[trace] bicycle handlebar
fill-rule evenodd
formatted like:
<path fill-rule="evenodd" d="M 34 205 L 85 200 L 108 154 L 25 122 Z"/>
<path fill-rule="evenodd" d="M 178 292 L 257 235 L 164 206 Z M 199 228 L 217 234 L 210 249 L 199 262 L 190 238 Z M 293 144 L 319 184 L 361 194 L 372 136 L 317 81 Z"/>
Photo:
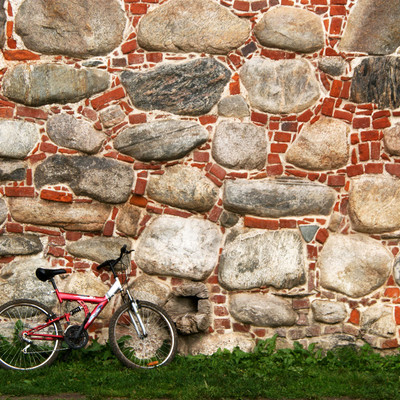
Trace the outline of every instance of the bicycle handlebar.
<path fill-rule="evenodd" d="M 127 250 L 127 245 L 124 245 L 121 249 L 120 256 L 116 259 L 114 259 L 108 260 L 102 263 L 98 266 L 97 265 L 97 270 L 99 270 L 103 268 L 110 267 L 113 272 L 114 272 L 113 269 L 116 264 L 121 261 L 122 258 L 124 254 L 129 254 L 133 252 L 135 250 Z"/>

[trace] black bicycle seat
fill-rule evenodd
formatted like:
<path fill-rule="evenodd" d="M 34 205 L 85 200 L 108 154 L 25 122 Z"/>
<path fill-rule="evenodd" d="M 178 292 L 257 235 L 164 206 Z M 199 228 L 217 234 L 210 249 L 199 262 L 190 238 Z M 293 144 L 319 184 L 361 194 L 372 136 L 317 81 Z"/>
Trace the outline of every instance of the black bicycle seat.
<path fill-rule="evenodd" d="M 57 275 L 66 273 L 67 271 L 64 269 L 50 269 L 38 268 L 36 271 L 36 276 L 39 280 L 44 282 L 49 280 L 53 278 Z"/>

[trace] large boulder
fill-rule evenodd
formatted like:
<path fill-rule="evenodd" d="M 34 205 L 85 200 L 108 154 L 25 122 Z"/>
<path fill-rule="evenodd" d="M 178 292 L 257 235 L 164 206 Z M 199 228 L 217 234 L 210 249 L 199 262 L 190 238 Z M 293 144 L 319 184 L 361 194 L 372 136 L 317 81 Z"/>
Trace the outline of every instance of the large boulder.
<path fill-rule="evenodd" d="M 140 21 L 138 31 L 138 44 L 147 50 L 156 51 L 180 53 L 184 52 L 189 53 L 194 52 L 216 54 L 226 54 L 240 46 L 245 42 L 250 32 L 250 25 L 248 21 L 239 18 L 225 8 L 210 0 L 172 0 L 158 7 L 143 17 Z"/>
<path fill-rule="evenodd" d="M 61 0 L 50 2 L 46 0 L 25 0 L 21 5 L 15 18 L 15 25 L 16 33 L 21 36 L 25 46 L 34 51 L 45 54 L 64 55 L 72 57 L 85 58 L 102 55 L 107 55 L 121 43 L 126 23 L 126 18 L 120 2 L 116 0 Z"/>

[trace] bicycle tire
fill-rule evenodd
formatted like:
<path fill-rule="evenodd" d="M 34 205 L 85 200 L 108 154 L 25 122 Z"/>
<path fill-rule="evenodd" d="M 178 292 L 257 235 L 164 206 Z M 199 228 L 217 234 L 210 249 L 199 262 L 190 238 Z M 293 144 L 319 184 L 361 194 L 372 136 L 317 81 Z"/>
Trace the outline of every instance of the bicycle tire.
<path fill-rule="evenodd" d="M 0 366 L 6 369 L 19 370 L 31 370 L 43 367 L 52 364 L 58 356 L 58 351 L 61 346 L 61 341 L 33 340 L 31 344 L 22 339 L 21 332 L 39 325 L 46 323 L 46 321 L 53 313 L 47 307 L 38 301 L 27 299 L 18 299 L 3 304 L 0 308 Z M 41 333 L 52 334 L 60 334 L 62 330 L 58 320 L 40 331 Z"/>
<path fill-rule="evenodd" d="M 118 308 L 111 318 L 109 326 L 109 339 L 112 351 L 119 360 L 126 366 L 130 368 L 150 369 L 166 365 L 172 361 L 176 353 L 177 347 L 177 332 L 174 324 L 170 318 L 162 308 L 154 304 L 141 300 L 138 304 L 138 311 L 148 334 L 146 338 L 140 338 L 132 322 L 128 313 L 131 309 L 130 304 L 125 304 Z M 135 312 L 130 312 L 134 316 Z"/>

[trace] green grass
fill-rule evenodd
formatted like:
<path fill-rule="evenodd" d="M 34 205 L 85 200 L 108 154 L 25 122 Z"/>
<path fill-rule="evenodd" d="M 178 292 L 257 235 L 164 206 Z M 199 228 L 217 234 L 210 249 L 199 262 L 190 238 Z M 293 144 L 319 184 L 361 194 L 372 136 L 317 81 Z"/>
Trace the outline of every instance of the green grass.
<path fill-rule="evenodd" d="M 298 344 L 294 349 L 275 350 L 274 339 L 259 343 L 253 354 L 242 353 L 239 349 L 233 352 L 221 351 L 212 356 L 178 357 L 168 366 L 149 371 L 131 370 L 124 367 L 113 357 L 108 347 L 100 346 L 96 343 L 87 349 L 69 354 L 64 353 L 53 366 L 29 372 L 17 372 L 0 370 L 0 395 L 21 396 L 57 395 L 65 393 L 74 393 L 86 396 L 89 399 L 109 399 L 113 397 L 135 399 L 165 399 L 169 398 L 181 400 L 210 399 L 317 399 L 342 397 L 367 400 L 400 400 L 400 355 L 382 357 L 367 346 L 357 351 L 351 348 L 338 349 L 325 355 L 313 348 L 304 349 Z"/>

